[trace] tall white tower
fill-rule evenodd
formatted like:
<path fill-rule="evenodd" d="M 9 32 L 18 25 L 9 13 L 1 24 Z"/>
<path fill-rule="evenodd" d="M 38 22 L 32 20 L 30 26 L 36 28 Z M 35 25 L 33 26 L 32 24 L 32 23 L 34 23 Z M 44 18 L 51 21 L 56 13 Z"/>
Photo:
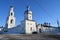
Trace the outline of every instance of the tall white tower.
<path fill-rule="evenodd" d="M 15 22 L 14 11 L 14 7 L 12 6 L 10 6 L 10 9 L 9 14 L 6 21 L 6 28 L 11 28 L 15 27 Z"/>

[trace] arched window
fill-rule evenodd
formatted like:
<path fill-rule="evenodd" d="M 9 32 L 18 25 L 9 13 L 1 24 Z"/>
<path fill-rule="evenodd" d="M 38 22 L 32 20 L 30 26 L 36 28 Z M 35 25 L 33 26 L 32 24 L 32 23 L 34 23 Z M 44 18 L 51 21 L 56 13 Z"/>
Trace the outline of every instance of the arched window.
<path fill-rule="evenodd" d="M 30 17 L 31 19 L 31 16 Z"/>
<path fill-rule="evenodd" d="M 11 19 L 11 25 L 13 23 L 13 19 Z"/>
<path fill-rule="evenodd" d="M 30 29 L 32 32 L 32 27 Z"/>
<path fill-rule="evenodd" d="M 13 14 L 14 13 L 11 13 L 11 17 Z"/>

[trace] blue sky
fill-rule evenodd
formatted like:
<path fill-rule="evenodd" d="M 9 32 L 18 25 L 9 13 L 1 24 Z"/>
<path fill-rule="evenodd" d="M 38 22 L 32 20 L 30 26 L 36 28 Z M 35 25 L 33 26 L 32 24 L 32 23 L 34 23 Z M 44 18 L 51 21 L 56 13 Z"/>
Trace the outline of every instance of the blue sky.
<path fill-rule="evenodd" d="M 50 22 L 52 26 L 57 26 L 57 18 L 60 22 L 60 0 L 35 0 L 37 1 L 33 0 L 0 0 L 0 26 L 5 26 L 6 20 L 7 17 L 9 13 L 10 7 L 12 4 L 14 7 L 14 11 L 16 19 L 16 25 L 20 24 L 20 21 L 24 19 L 24 12 L 26 9 L 26 7 L 30 1 L 30 4 L 29 4 L 31 8 L 31 10 L 33 13 L 33 20 L 37 21 L 36 22 L 41 24 L 42 23 L 46 22 Z"/>

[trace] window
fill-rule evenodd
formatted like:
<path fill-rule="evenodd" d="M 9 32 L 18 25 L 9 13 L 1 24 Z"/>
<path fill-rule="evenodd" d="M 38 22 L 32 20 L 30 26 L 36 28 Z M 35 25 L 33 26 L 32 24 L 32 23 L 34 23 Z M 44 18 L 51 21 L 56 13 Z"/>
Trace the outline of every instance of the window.
<path fill-rule="evenodd" d="M 32 32 L 32 27 L 30 29 Z"/>
<path fill-rule="evenodd" d="M 33 23 L 29 24 L 32 25 L 32 24 Z"/>
<path fill-rule="evenodd" d="M 31 19 L 31 16 L 30 17 Z"/>
<path fill-rule="evenodd" d="M 28 23 L 27 23 L 28 25 L 30 24 Z"/>
<path fill-rule="evenodd" d="M 14 13 L 11 13 L 11 17 L 13 14 Z"/>
<path fill-rule="evenodd" d="M 13 19 L 11 19 L 11 25 L 13 23 Z"/>

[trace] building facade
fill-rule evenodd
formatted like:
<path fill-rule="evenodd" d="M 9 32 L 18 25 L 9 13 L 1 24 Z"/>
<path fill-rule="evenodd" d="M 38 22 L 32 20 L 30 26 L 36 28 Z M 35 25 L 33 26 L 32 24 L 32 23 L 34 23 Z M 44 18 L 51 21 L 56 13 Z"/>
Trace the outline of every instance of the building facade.
<path fill-rule="evenodd" d="M 40 33 L 47 33 L 45 34 L 50 33 L 48 34 L 53 33 L 54 33 L 54 34 L 58 32 L 58 28 L 56 27 L 54 27 L 47 23 L 43 23 L 45 24 L 38 24 L 37 27 L 37 32 Z"/>

